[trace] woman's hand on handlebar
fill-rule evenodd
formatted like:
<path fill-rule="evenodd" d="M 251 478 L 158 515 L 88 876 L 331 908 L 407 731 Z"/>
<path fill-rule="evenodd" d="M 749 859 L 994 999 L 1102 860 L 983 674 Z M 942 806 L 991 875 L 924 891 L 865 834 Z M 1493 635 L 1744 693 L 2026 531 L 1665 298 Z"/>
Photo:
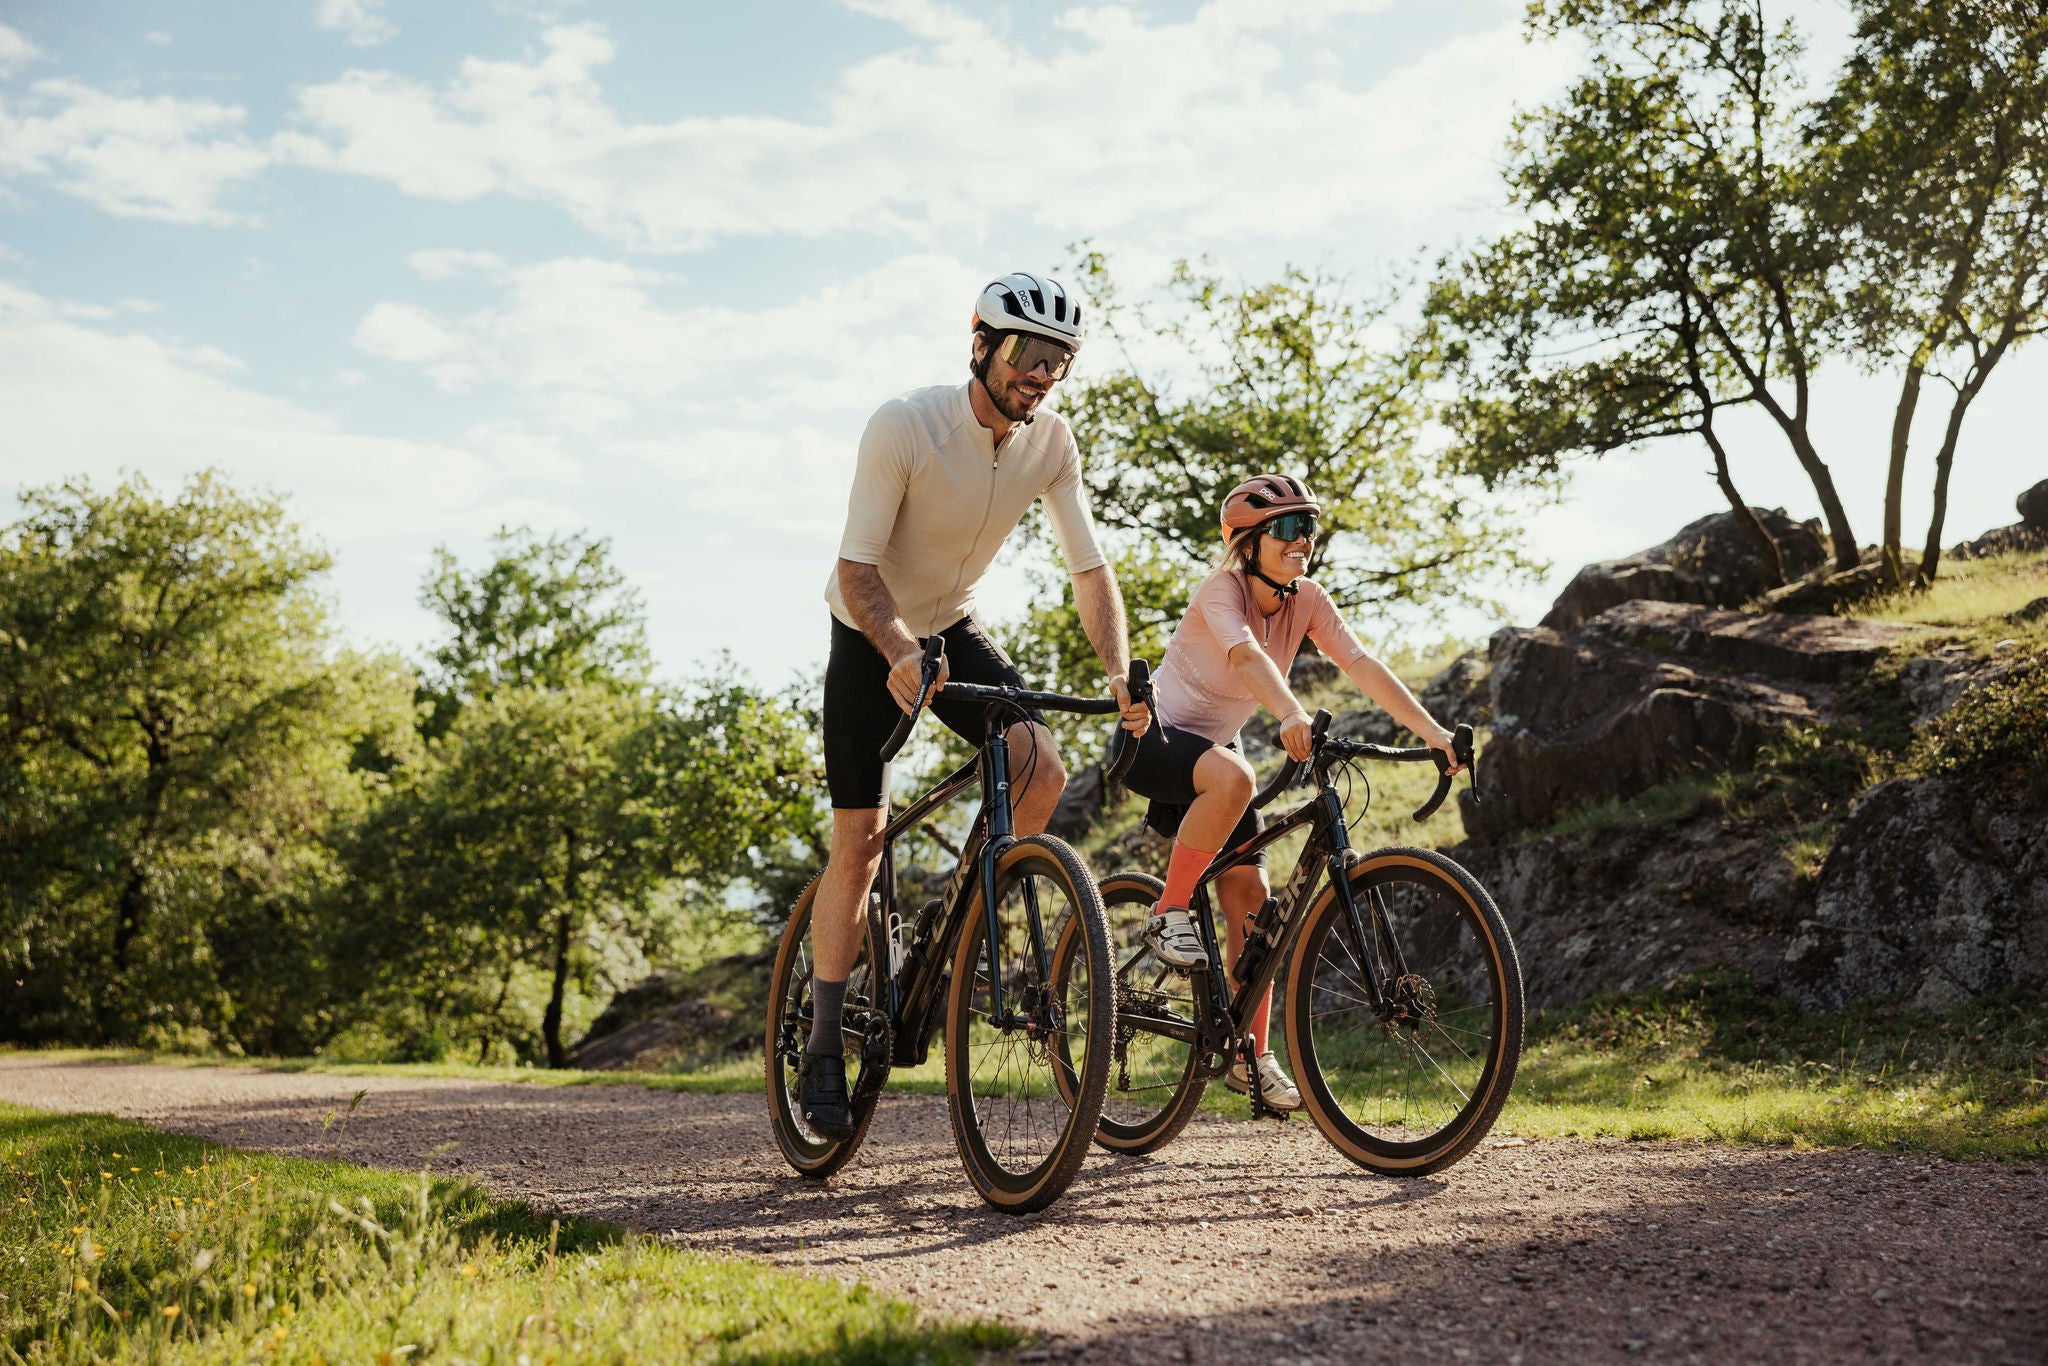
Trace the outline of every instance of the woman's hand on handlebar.
<path fill-rule="evenodd" d="M 1310 758 L 1313 750 L 1312 725 L 1305 711 L 1297 710 L 1281 721 L 1279 731 L 1279 744 L 1292 761 L 1305 762 Z"/>
<path fill-rule="evenodd" d="M 1124 678 L 1112 677 L 1110 684 L 1114 696 L 1119 706 L 1121 727 L 1135 738 L 1140 738 L 1148 731 L 1152 723 L 1152 714 L 1148 703 L 1133 700 L 1128 682 Z"/>
<path fill-rule="evenodd" d="M 1430 748 L 1437 751 L 1448 764 L 1440 770 L 1446 776 L 1453 776 L 1464 771 L 1466 766 L 1459 757 L 1455 748 L 1454 732 L 1439 725 L 1431 732 L 1422 736 Z"/>
<path fill-rule="evenodd" d="M 899 707 L 906 714 L 910 713 L 915 705 L 922 680 L 923 650 L 914 646 L 910 651 L 900 656 L 892 663 L 887 681 L 888 689 Z M 938 662 L 937 676 L 931 691 L 935 696 L 951 674 L 948 660 L 942 655 Z"/>

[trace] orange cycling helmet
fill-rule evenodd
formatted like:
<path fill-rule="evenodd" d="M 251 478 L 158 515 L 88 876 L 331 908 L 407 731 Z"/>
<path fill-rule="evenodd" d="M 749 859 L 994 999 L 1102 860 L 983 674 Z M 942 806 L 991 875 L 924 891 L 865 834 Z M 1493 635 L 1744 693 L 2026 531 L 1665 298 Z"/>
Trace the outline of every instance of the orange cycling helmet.
<path fill-rule="evenodd" d="M 1244 529 L 1257 526 L 1277 516 L 1290 512 L 1320 513 L 1320 508 L 1312 493 L 1302 481 L 1285 474 L 1259 474 L 1236 486 L 1224 498 L 1221 510 L 1221 525 L 1226 536 Z"/>

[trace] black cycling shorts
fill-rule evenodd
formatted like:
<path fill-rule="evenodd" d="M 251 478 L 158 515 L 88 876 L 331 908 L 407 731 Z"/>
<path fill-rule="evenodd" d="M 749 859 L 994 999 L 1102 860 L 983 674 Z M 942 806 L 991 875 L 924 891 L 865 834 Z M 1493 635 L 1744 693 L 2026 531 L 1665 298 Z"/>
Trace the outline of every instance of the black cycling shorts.
<path fill-rule="evenodd" d="M 824 685 L 822 728 L 828 788 L 834 809 L 870 809 L 885 806 L 888 776 L 879 752 L 904 714 L 887 689 L 889 664 L 864 634 L 834 618 Z M 1010 659 L 970 616 L 942 629 L 950 681 L 983 685 L 1023 687 L 1022 677 Z M 978 747 L 986 735 L 985 706 L 949 698 L 942 688 L 928 708 L 955 732 Z M 1030 719 L 1043 723 L 1043 714 L 1033 709 Z"/>
<path fill-rule="evenodd" d="M 1195 765 L 1217 743 L 1195 732 L 1164 724 L 1156 720 L 1139 742 L 1139 750 L 1123 782 L 1132 791 L 1151 799 L 1145 822 L 1164 837 L 1175 837 L 1188 808 L 1197 796 L 1193 776 Z M 1237 849 L 1263 830 L 1263 815 L 1248 806 L 1225 842 L 1224 851 Z M 1263 865 L 1267 859 L 1263 849 L 1252 860 Z M 1225 747 L 1235 751 L 1239 748 L 1235 740 Z"/>

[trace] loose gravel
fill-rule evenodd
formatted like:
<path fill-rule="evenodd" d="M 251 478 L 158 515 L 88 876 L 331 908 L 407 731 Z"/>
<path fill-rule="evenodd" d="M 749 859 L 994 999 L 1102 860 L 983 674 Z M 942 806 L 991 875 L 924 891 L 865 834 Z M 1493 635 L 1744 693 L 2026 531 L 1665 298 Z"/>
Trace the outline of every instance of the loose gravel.
<path fill-rule="evenodd" d="M 403 1170 L 430 1163 L 497 1193 L 633 1227 L 675 1243 L 869 1283 L 941 1315 L 989 1314 L 1041 1335 L 1019 1360 L 1172 1363 L 1421 1361 L 1594 1362 L 1636 1357 L 1652 1360 L 2044 1362 L 2048 1349 L 2048 1172 L 1886 1153 L 1498 1138 L 1442 1176 L 1409 1180 L 1378 1178 L 1344 1162 L 1305 1121 L 1256 1124 L 1202 1118 L 1161 1155 L 1135 1161 L 1098 1153 L 1053 1209 L 1024 1219 L 990 1212 L 964 1183 L 940 1098 L 885 1095 L 860 1159 L 825 1186 L 797 1179 L 777 1157 L 760 1097 L 202 1068 L 54 1063 L 0 1058 L 0 1099 L 51 1110 L 113 1113 L 234 1145 Z M 344 1126 L 339 1115 L 359 1089 L 368 1093 Z"/>

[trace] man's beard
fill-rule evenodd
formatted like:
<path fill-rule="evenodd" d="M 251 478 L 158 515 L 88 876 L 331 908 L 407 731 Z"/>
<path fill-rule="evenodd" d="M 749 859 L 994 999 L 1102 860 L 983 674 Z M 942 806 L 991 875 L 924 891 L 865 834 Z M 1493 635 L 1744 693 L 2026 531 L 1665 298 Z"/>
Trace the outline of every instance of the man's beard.
<path fill-rule="evenodd" d="M 982 380 L 984 388 L 992 403 L 1006 420 L 1015 423 L 1031 420 L 1038 403 L 1042 401 L 1043 395 L 1032 397 L 1014 385 L 999 387 L 985 376 Z"/>

